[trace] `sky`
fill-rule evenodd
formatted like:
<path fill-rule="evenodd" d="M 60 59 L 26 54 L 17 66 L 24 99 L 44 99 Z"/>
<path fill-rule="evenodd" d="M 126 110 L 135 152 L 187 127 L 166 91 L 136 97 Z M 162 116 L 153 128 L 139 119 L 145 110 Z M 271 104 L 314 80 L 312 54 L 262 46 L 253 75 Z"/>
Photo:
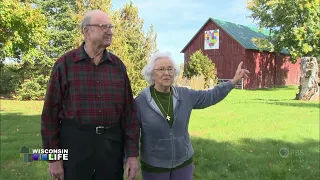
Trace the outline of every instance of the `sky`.
<path fill-rule="evenodd" d="M 139 8 L 139 15 L 144 21 L 144 29 L 146 32 L 151 24 L 154 26 L 154 30 L 157 34 L 157 46 L 159 51 L 167 51 L 171 52 L 174 60 L 177 64 L 183 63 L 184 59 L 183 53 L 179 53 L 204 24 L 208 19 L 210 17 L 239 24 L 251 26 L 256 26 L 253 19 L 249 18 L 250 12 L 246 8 L 246 0 L 230 0 L 226 1 L 216 0 L 145 0 L 133 0 L 133 4 Z M 113 9 L 118 9 L 126 4 L 130 0 L 113 0 Z"/>

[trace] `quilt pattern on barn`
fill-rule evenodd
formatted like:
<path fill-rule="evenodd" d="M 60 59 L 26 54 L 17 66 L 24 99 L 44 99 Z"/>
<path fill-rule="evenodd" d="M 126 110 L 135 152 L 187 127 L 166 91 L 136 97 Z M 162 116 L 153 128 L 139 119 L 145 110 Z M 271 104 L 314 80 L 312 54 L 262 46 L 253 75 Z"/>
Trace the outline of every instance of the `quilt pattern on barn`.
<path fill-rule="evenodd" d="M 204 45 L 204 49 L 219 49 L 219 29 L 215 29 L 217 30 L 211 30 L 205 31 Z"/>

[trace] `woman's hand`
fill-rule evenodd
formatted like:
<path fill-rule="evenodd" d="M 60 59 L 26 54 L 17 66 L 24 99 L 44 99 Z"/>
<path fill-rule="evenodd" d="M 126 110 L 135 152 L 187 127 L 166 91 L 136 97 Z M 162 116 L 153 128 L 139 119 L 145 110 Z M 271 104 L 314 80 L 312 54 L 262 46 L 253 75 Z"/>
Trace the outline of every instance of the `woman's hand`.
<path fill-rule="evenodd" d="M 249 78 L 247 74 L 251 74 L 250 73 L 248 70 L 244 69 L 242 69 L 242 66 L 243 62 L 242 62 L 239 64 L 234 77 L 231 81 L 233 85 L 237 84 L 242 78 Z"/>

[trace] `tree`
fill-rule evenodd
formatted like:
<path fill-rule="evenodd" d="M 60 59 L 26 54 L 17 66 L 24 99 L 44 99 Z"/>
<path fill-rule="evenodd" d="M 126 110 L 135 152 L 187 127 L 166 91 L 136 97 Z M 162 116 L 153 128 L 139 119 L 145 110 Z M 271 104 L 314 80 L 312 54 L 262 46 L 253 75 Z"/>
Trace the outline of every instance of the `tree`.
<path fill-rule="evenodd" d="M 318 78 L 318 66 L 316 58 L 308 57 L 303 57 L 301 61 L 301 73 L 299 90 L 299 94 L 296 95 L 296 99 L 303 100 L 318 100 L 319 95 Z"/>
<path fill-rule="evenodd" d="M 32 76 L 34 67 L 34 60 L 42 56 L 43 52 L 41 49 L 47 41 L 47 34 L 45 30 L 47 26 L 47 22 L 45 16 L 41 13 L 40 9 L 29 1 L 11 0 L 2 0 L 0 3 L 0 47 L 2 50 L 0 59 L 1 69 L 1 73 L 8 72 L 14 73 L 19 76 L 19 80 L 17 81 L 18 85 L 12 85 L 17 88 L 24 80 L 29 78 Z M 11 58 L 19 63 L 14 66 L 8 66 L 6 67 L 11 69 L 3 72 L 2 61 L 6 58 L 4 57 Z"/>
<path fill-rule="evenodd" d="M 68 1 L 60 0 L 38 0 L 38 4 L 41 9 L 42 13 L 46 16 L 49 27 L 46 30 L 49 36 L 49 39 L 46 43 L 45 51 L 47 56 L 54 62 L 65 53 L 70 50 L 76 47 L 74 43 L 75 36 L 79 26 L 74 18 L 69 18 L 73 16 L 74 12 L 71 5 Z"/>
<path fill-rule="evenodd" d="M 269 30 L 270 34 L 269 38 L 257 40 L 257 42 L 260 42 L 260 46 L 267 47 L 279 54 L 284 49 L 289 51 L 291 61 L 295 63 L 298 58 L 301 58 L 301 65 L 305 64 L 304 61 L 308 64 L 317 64 L 315 57 L 319 57 L 320 53 L 320 9 L 320 0 L 289 0 L 285 1 L 281 0 L 252 0 L 248 2 L 247 7 L 252 13 L 250 17 L 257 21 L 261 29 L 265 28 Z M 303 83 L 304 79 L 300 78 L 300 82 L 299 93 L 296 97 L 299 99 L 312 100 L 305 97 L 310 97 L 317 99 L 319 96 L 318 77 L 317 79 L 318 70 L 318 66 L 313 66 L 311 70 L 302 69 L 308 66 L 301 66 L 302 73 L 313 72 L 311 77 L 308 79 L 308 83 Z M 303 73 L 301 77 L 306 77 Z"/>
<path fill-rule="evenodd" d="M 135 7 L 131 1 L 114 13 L 113 18 L 113 22 L 115 23 L 116 27 L 114 34 L 112 45 L 110 46 L 110 50 L 120 57 L 124 62 L 127 68 L 128 75 L 130 79 L 134 96 L 137 95 L 143 88 L 147 86 L 147 82 L 142 77 L 141 71 L 151 54 L 156 51 L 156 34 L 153 29 L 153 26 L 151 25 L 148 32 L 145 34 L 143 30 L 143 19 L 140 18 L 138 12 L 138 7 Z"/>
<path fill-rule="evenodd" d="M 27 52 L 36 47 L 45 43 L 45 38 L 46 34 L 44 28 L 46 27 L 47 23 L 44 15 L 40 12 L 39 8 L 33 7 L 31 3 L 27 1 L 13 0 L 2 0 L 0 3 L 0 46 L 3 52 L 0 54 L 2 55 L 1 59 L 4 59 L 4 55 L 11 58 L 21 59 L 21 53 Z"/>
<path fill-rule="evenodd" d="M 61 55 L 73 48 L 74 36 L 76 28 L 76 22 L 71 18 L 70 18 L 73 13 L 69 2 L 60 0 L 30 0 L 29 6 L 34 9 L 37 9 L 46 24 L 40 29 L 36 30 L 40 32 L 44 31 L 46 33 L 41 37 L 36 37 L 36 41 L 42 42 L 34 48 L 28 51 L 22 50 L 23 54 L 22 59 L 24 65 L 20 68 L 23 72 L 24 78 L 23 76 L 24 81 L 20 89 L 16 91 L 19 98 L 23 100 L 34 99 L 41 99 L 44 97 L 47 83 L 48 82 L 51 70 L 54 63 Z M 33 16 L 33 20 L 37 21 L 38 16 Z"/>
<path fill-rule="evenodd" d="M 135 95 L 141 91 L 147 84 L 142 78 L 141 71 L 151 53 L 156 51 L 156 35 L 151 24 L 148 32 L 145 33 L 143 29 L 143 21 L 138 15 L 138 8 L 133 6 L 132 2 L 128 3 L 123 7 L 116 11 L 111 10 L 112 5 L 110 0 L 76 0 L 72 1 L 54 0 L 26 0 L 22 1 L 18 0 L 2 0 L 0 3 L 0 32 L 1 62 L 4 58 L 4 54 L 8 57 L 18 58 L 22 63 L 14 66 L 14 72 L 23 75 L 20 82 L 24 82 L 20 89 L 21 96 L 34 99 L 44 93 L 34 93 L 34 91 L 41 91 L 45 92 L 47 82 L 49 78 L 53 63 L 64 53 L 82 44 L 83 38 L 80 32 L 80 24 L 83 17 L 89 10 L 99 9 L 110 15 L 117 28 L 115 30 L 112 44 L 108 49 L 121 58 L 127 67 L 128 74 L 132 84 L 132 88 Z M 6 79 L 0 79 L 1 82 L 6 82 Z M 7 79 L 12 75 L 8 74 Z M 29 92 L 30 88 L 34 90 Z"/>
<path fill-rule="evenodd" d="M 214 80 L 213 81 L 215 85 L 217 81 L 217 74 L 216 70 L 215 65 L 208 56 L 204 55 L 201 50 L 199 50 L 197 51 L 191 55 L 190 60 L 187 64 L 186 69 L 185 73 L 184 71 L 184 76 L 190 79 L 191 78 L 197 76 L 203 75 L 204 77 L 205 83 L 204 88 L 208 88 L 210 84 L 210 80 Z"/>

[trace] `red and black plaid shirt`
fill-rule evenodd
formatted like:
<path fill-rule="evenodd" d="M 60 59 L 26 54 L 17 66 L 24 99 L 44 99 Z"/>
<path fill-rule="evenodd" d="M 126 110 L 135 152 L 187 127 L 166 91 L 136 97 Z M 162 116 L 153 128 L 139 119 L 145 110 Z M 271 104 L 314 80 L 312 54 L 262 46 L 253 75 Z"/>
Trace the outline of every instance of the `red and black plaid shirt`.
<path fill-rule="evenodd" d="M 41 129 L 43 144 L 43 148 L 54 149 L 60 148 L 59 137 L 60 120 L 65 121 L 75 119 L 84 124 L 111 125 L 117 123 L 122 119 L 121 125 L 125 130 L 126 143 L 125 144 L 127 157 L 138 157 L 139 129 L 139 125 L 136 116 L 136 111 L 130 83 L 129 79 L 127 75 L 125 66 L 119 58 L 111 53 L 105 51 L 102 59 L 98 65 L 95 65 L 85 51 L 83 43 L 79 48 L 68 52 L 56 61 L 53 67 L 50 79 L 48 85 L 41 120 Z"/>

